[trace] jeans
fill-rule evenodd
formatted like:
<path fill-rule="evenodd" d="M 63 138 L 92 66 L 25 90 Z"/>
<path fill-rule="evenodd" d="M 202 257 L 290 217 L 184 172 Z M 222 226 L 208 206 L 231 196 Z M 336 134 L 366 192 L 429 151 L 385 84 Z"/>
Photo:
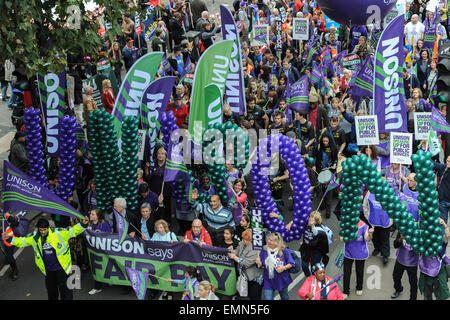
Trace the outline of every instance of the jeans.
<path fill-rule="evenodd" d="M 17 97 L 17 96 L 13 91 L 12 83 L 10 81 L 11 93 L 10 98 L 8 102 L 8 107 L 12 107 L 12 105 L 16 103 Z"/>
<path fill-rule="evenodd" d="M 448 219 L 448 212 L 450 209 L 450 202 L 442 201 L 440 201 L 439 204 L 440 217 L 444 220 L 447 225 Z"/>
<path fill-rule="evenodd" d="M 268 289 L 264 289 L 264 294 L 265 300 L 274 300 L 274 296 L 275 290 Z M 279 291 L 281 299 L 284 300 L 289 300 L 288 288 L 284 288 L 280 291 Z"/>
<path fill-rule="evenodd" d="M 308 251 L 305 251 L 301 253 L 301 257 L 302 269 L 305 275 L 305 277 L 309 277 L 312 274 L 310 270 L 310 264 L 313 265 L 322 261 L 322 255 L 321 253 L 316 251 L 312 253 L 311 257 L 308 253 Z"/>
<path fill-rule="evenodd" d="M 9 84 L 11 83 L 6 81 L 4 83 L 2 80 L 1 84 L 1 88 L 2 100 L 5 101 L 6 101 L 8 87 L 8 83 Z"/>

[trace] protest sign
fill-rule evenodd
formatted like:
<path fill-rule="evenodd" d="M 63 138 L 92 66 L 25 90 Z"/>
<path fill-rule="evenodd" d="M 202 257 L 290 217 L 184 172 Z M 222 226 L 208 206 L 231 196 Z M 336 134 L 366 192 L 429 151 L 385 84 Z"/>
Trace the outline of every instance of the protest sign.
<path fill-rule="evenodd" d="M 103 233 L 86 230 L 84 234 L 86 240 L 86 246 L 93 277 L 96 281 L 117 285 L 124 285 L 129 286 L 130 282 L 127 278 L 126 267 L 152 274 L 165 279 L 184 279 L 185 270 L 186 266 L 196 266 L 200 271 L 204 279 L 213 283 L 217 293 L 228 295 L 236 294 L 236 277 L 234 261 L 229 258 L 227 249 L 192 243 L 177 242 L 173 243 L 160 241 L 147 241 L 140 238 L 127 236 L 121 245 L 116 234 Z M 176 292 L 183 292 L 183 286 L 156 278 L 150 275 L 147 288 Z"/>
<path fill-rule="evenodd" d="M 376 115 L 371 115 L 369 116 L 355 116 L 355 123 L 357 143 L 358 146 L 367 145 L 379 145 L 378 123 Z"/>
<path fill-rule="evenodd" d="M 342 65 L 347 68 L 353 68 L 360 64 L 361 62 L 361 61 L 360 57 L 356 54 L 351 54 L 342 58 Z"/>
<path fill-rule="evenodd" d="M 396 133 L 391 133 L 390 142 L 390 163 L 392 163 L 408 165 L 412 164 L 411 158 L 412 152 L 412 133 L 400 133 L 394 132 Z"/>
<path fill-rule="evenodd" d="M 427 140 L 430 130 L 430 126 L 431 112 L 414 112 L 413 117 L 414 115 L 414 134 L 415 140 Z"/>
<path fill-rule="evenodd" d="M 263 248 L 264 239 L 263 226 L 263 219 L 262 215 L 263 215 L 262 209 L 258 208 L 252 208 L 251 213 L 251 217 L 252 239 L 252 244 L 253 250 L 262 250 Z"/>
<path fill-rule="evenodd" d="M 259 25 L 254 25 L 252 31 L 251 42 L 251 46 L 264 46 L 268 44 L 269 44 L 269 29 L 267 24 L 263 24 Z"/>
<path fill-rule="evenodd" d="M 141 162 L 144 158 L 145 143 L 146 139 L 145 138 L 146 134 L 145 130 L 138 130 L 138 158 Z"/>
<path fill-rule="evenodd" d="M 304 41 L 308 40 L 309 36 L 309 23 L 307 18 L 294 18 L 293 21 L 293 34 L 292 38 L 295 40 L 300 40 Z"/>

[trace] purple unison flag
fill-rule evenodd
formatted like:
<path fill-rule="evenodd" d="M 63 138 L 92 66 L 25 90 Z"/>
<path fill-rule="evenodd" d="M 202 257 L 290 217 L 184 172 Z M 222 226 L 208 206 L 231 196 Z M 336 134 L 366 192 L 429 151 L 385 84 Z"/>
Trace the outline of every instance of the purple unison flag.
<path fill-rule="evenodd" d="M 302 109 L 307 111 L 309 106 L 309 100 L 308 81 L 308 77 L 309 76 L 305 75 L 300 78 L 297 82 L 290 86 L 290 96 L 288 100 L 289 109 L 297 111 Z"/>
<path fill-rule="evenodd" d="M 230 106 L 232 112 L 239 113 L 239 115 L 243 115 L 247 111 L 246 104 L 244 81 L 241 54 L 241 46 L 239 40 L 238 31 L 236 27 L 234 19 L 231 13 L 227 7 L 220 5 L 222 35 L 224 40 L 234 40 L 235 42 L 231 55 L 230 67 L 225 88 L 225 93 L 227 102 Z"/>
<path fill-rule="evenodd" d="M 123 215 L 118 212 L 115 208 L 113 208 L 113 212 L 115 217 L 117 230 L 118 232 L 119 244 L 123 244 L 122 243 L 125 239 L 128 233 L 128 222 Z"/>
<path fill-rule="evenodd" d="M 173 70 L 173 69 L 166 56 L 164 56 L 163 63 L 162 62 L 163 70 L 166 74 L 167 73 Z"/>
<path fill-rule="evenodd" d="M 432 105 L 432 109 L 430 123 L 431 127 L 437 132 L 445 132 L 450 133 L 450 126 L 447 122 L 445 116 L 437 109 L 433 106 Z"/>
<path fill-rule="evenodd" d="M 59 130 L 61 118 L 64 116 L 65 104 L 66 78 L 66 72 L 62 72 L 58 74 L 49 73 L 45 75 L 37 74 L 39 93 L 40 96 L 42 113 L 45 119 L 47 139 L 47 147 L 49 156 L 56 157 L 59 155 Z"/>
<path fill-rule="evenodd" d="M 180 178 L 184 178 L 187 177 L 189 181 L 189 173 L 181 155 L 181 143 L 175 145 L 171 140 L 169 145 L 164 174 L 164 182 L 174 181 Z"/>
<path fill-rule="evenodd" d="M 4 212 L 9 212 L 13 210 L 37 210 L 53 214 L 69 216 L 81 219 L 85 219 L 85 217 L 75 209 L 56 195 L 50 190 L 43 186 L 33 179 L 28 176 L 9 162 L 5 160 L 4 162 L 3 175 L 3 190 L 2 199 Z"/>
<path fill-rule="evenodd" d="M 313 84 L 319 84 L 319 86 L 322 82 L 323 76 L 323 72 L 321 66 L 317 65 L 317 63 L 315 62 L 313 62 L 313 66 L 311 74 L 310 79 Z"/>
<path fill-rule="evenodd" d="M 162 77 L 152 82 L 145 91 L 142 97 L 140 111 L 142 127 L 145 130 L 150 142 L 150 155 L 153 155 L 154 149 L 157 142 L 157 138 L 161 127 L 159 120 L 162 113 L 164 113 L 169 102 L 173 87 L 175 83 L 176 77 Z M 150 156 L 151 166 L 153 163 L 153 156 Z"/>
<path fill-rule="evenodd" d="M 358 72 L 355 72 L 355 77 L 353 78 L 349 87 L 349 93 L 353 96 L 368 97 L 373 97 L 373 90 L 374 60 L 373 56 L 368 56 L 361 67 Z"/>
<path fill-rule="evenodd" d="M 383 32 L 378 43 L 375 57 L 374 94 L 374 113 L 378 118 L 378 122 L 379 132 L 407 132 L 407 111 L 405 93 L 403 78 L 404 53 L 403 46 L 403 35 L 405 16 L 401 15 L 391 21 Z"/>
<path fill-rule="evenodd" d="M 182 72 L 179 76 L 180 81 L 182 80 L 185 75 L 191 72 L 193 66 L 191 60 L 189 55 L 186 61 L 185 65 Z"/>
<path fill-rule="evenodd" d="M 147 283 L 149 275 L 149 274 L 132 268 L 126 267 L 125 266 L 126 272 L 131 283 L 133 289 L 136 295 L 139 300 L 143 300 L 145 298 L 147 287 Z"/>

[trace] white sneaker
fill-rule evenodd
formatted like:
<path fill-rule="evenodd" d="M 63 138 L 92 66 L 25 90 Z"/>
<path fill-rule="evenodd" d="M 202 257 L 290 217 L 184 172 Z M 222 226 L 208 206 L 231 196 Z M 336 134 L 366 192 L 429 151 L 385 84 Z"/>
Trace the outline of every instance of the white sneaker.
<path fill-rule="evenodd" d="M 363 295 L 363 291 L 361 290 L 357 290 L 356 293 L 357 296 L 362 296 Z"/>
<path fill-rule="evenodd" d="M 93 289 L 89 291 L 89 295 L 93 295 L 101 292 L 103 291 L 100 289 Z"/>

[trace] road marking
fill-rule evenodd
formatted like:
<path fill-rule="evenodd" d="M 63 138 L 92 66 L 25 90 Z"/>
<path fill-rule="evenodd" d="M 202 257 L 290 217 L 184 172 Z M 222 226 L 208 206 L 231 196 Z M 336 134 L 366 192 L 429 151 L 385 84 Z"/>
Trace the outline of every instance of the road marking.
<path fill-rule="evenodd" d="M 12 131 L 10 132 L 9 132 L 2 137 L 0 139 L 0 154 L 1 154 L 7 151 L 10 147 L 11 142 L 13 139 L 15 135 L 15 133 L 16 132 Z"/>
<path fill-rule="evenodd" d="M 294 287 L 304 278 L 306 277 L 301 269 L 301 274 L 294 279 L 292 283 L 288 286 L 288 292 L 290 292 L 293 288 Z M 280 296 L 278 293 L 278 295 L 274 297 L 274 300 L 280 300 Z M 300 252 L 292 250 L 293 251 L 297 254 L 298 258 L 299 257 L 301 256 Z"/>
<path fill-rule="evenodd" d="M 10 266 L 9 264 L 8 264 L 4 266 L 0 272 L 0 277 L 3 277 L 6 272 Z M 19 255 L 20 255 L 23 250 L 23 248 L 19 248 L 14 254 L 15 255 L 13 255 L 15 259 L 17 259 Z"/>

